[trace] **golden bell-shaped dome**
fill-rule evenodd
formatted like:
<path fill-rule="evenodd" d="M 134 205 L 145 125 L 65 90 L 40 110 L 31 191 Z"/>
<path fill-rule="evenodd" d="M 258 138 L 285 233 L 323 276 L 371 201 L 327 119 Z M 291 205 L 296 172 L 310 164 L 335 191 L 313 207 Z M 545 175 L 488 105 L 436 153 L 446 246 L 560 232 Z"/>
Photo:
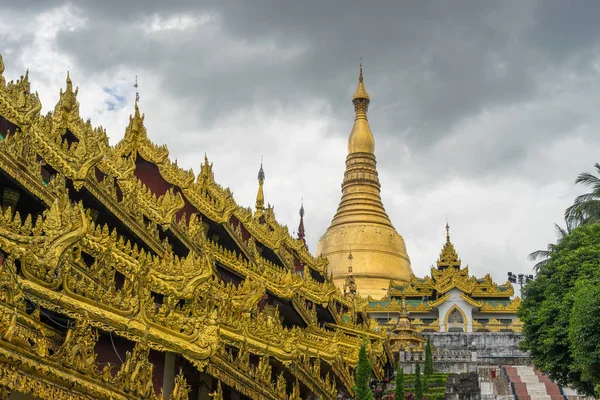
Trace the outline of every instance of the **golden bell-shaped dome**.
<path fill-rule="evenodd" d="M 328 270 L 333 273 L 334 281 L 338 287 L 342 288 L 348 273 L 348 255 L 351 249 L 353 256 L 352 266 L 354 278 L 359 295 L 380 298 L 384 296 L 391 280 L 408 282 L 412 272 L 404 241 L 401 235 L 396 232 L 383 206 L 380 195 L 380 186 L 376 165 L 374 138 L 368 123 L 367 115 L 370 99 L 364 87 L 361 64 L 358 87 L 354 95 L 353 100 L 356 116 L 348 143 L 348 155 L 346 161 L 346 169 L 342 186 L 342 197 L 337 211 L 330 226 L 320 239 L 316 253 L 325 257 L 329 260 Z"/>

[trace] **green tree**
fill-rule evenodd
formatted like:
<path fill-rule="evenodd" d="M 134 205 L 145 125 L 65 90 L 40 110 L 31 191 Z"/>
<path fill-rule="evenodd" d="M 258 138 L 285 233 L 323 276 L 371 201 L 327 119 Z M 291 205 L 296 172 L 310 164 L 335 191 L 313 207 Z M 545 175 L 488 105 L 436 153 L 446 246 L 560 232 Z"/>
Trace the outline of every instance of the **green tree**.
<path fill-rule="evenodd" d="M 595 395 L 597 396 L 600 383 L 600 331 L 598 328 L 600 324 L 600 280 L 589 280 L 579 280 L 576 285 L 575 297 L 569 323 L 569 339 L 570 349 L 573 359 L 573 368 L 576 368 L 581 374 L 581 379 L 594 385 L 596 389 Z"/>
<path fill-rule="evenodd" d="M 429 337 L 427 339 L 425 352 L 425 356 L 424 373 L 425 377 L 428 377 L 432 375 L 434 371 L 433 370 L 433 361 L 431 345 Z"/>
<path fill-rule="evenodd" d="M 400 362 L 399 364 L 398 362 L 398 367 L 396 372 L 395 383 L 394 400 L 404 400 L 404 374 L 403 369 Z"/>
<path fill-rule="evenodd" d="M 359 359 L 356 371 L 356 380 L 354 389 L 355 393 L 355 400 L 373 400 L 373 396 L 371 390 L 369 386 L 371 375 L 371 366 L 367 357 L 366 346 L 364 342 L 363 342 L 360 348 L 359 353 Z"/>
<path fill-rule="evenodd" d="M 535 279 L 525 286 L 523 292 L 524 296 L 518 315 L 523 322 L 524 339 L 522 343 L 523 348 L 530 351 L 537 369 L 549 373 L 550 377 L 563 386 L 570 386 L 592 396 L 594 392 L 594 386 L 600 384 L 600 333 L 598 329 L 600 325 L 600 262 L 600 224 L 590 224 L 578 227 L 556 245 L 550 254 L 548 261 L 541 266 Z"/>
<path fill-rule="evenodd" d="M 584 172 L 579 175 L 575 181 L 576 184 L 582 184 L 592 189 L 591 192 L 580 195 L 575 198 L 574 203 L 565 212 L 565 218 L 577 225 L 581 225 L 600 222 L 600 178 L 590 173 Z M 600 174 L 600 163 L 595 163 L 596 171 Z"/>
<path fill-rule="evenodd" d="M 415 394 L 414 399 L 416 400 L 423 400 L 423 389 L 421 381 L 420 365 L 418 361 L 415 364 L 415 368 L 414 389 Z"/>

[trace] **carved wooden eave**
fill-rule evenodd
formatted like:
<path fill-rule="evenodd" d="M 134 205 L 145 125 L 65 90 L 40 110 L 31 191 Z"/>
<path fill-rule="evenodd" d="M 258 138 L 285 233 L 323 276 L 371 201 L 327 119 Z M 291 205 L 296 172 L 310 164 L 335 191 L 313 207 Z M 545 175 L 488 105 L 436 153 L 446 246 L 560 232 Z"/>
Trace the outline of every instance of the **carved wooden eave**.
<path fill-rule="evenodd" d="M 376 376 L 381 376 L 386 358 L 383 339 L 369 328 L 352 322 L 359 313 L 366 319 L 366 301 L 346 299 L 326 276 L 323 283 L 313 279 L 307 269 L 304 275 L 293 273 L 296 261 L 322 275 L 328 262 L 323 258 L 316 258 L 268 213 L 262 223 L 253 218 L 251 211 L 237 205 L 230 191 L 216 184 L 207 159 L 197 177 L 169 160 L 167 146 L 157 146 L 149 141 L 137 104 L 123 141 L 110 148 L 105 131 L 80 118 L 77 92 L 69 78 L 53 113 L 41 118 L 37 95 L 30 94 L 28 78 L 6 85 L 0 58 L 0 115 L 21 128 L 0 142 L 0 169 L 17 183 L 22 191 L 46 210 L 39 219 L 6 208 L 0 215 L 0 276 L 0 310 L 8 328 L 0 332 L 0 384 L 19 391 L 25 383 L 35 389 L 38 397 L 65 398 L 61 391 L 64 385 L 94 398 L 151 398 L 148 384 L 132 387 L 121 371 L 118 385 L 107 376 L 70 372 L 68 365 L 56 366 L 43 350 L 45 345 L 72 361 L 59 333 L 41 322 L 35 312 L 28 316 L 24 311 L 25 296 L 36 306 L 69 317 L 93 337 L 98 329 L 127 339 L 137 344 L 122 368 L 128 369 L 134 364 L 151 368 L 148 358 L 149 349 L 180 354 L 194 365 L 251 398 L 299 400 L 301 391 L 309 391 L 321 398 L 333 398 L 336 381 L 351 395 L 353 383 L 351 368 L 357 364 L 361 336 L 370 338 L 369 354 Z M 262 381 L 257 379 L 250 364 L 236 364 L 220 351 L 227 346 L 282 363 L 300 383 L 266 382 L 266 361 L 261 364 Z M 259 311 L 258 303 L 266 292 L 291 301 L 310 327 L 286 329 L 278 318 Z M 202 215 L 221 225 L 239 246 L 244 255 L 224 248 L 206 237 L 201 216 L 177 217 L 189 204 Z M 128 240 L 118 232 L 119 226 L 95 224 L 91 210 L 82 203 L 73 203 L 69 196 L 84 189 L 128 231 Z M 161 176 L 170 186 L 165 193 L 155 194 L 135 175 L 137 156 L 157 166 Z M 252 251 L 250 242 L 237 236 L 229 222 L 234 216 L 253 240 L 274 251 L 283 267 Z M 244 279 L 238 286 L 220 281 L 215 272 L 217 262 Z M 40 348 L 14 350 L 15 331 L 29 339 L 45 338 Z M 186 248 L 185 257 L 176 257 L 168 239 L 160 240 L 159 230 L 170 231 Z M 4 379 L 13 378 L 18 355 L 24 373 L 31 373 L 31 380 L 16 380 L 18 387 L 4 385 Z M 336 323 L 323 329 L 315 311 L 317 304 L 329 310 Z M 176 379 L 176 400 L 187 398 L 183 376 Z M 41 168 L 46 165 L 56 171 L 49 183 L 42 181 Z M 321 361 L 329 366 L 335 377 L 322 376 L 319 371 Z M 95 357 L 86 341 L 86 368 L 90 368 Z M 38 370 L 28 370 L 29 361 L 41 357 Z M 336 304 L 353 316 L 350 321 L 344 321 Z M 41 371 L 59 375 L 48 383 Z M 64 340 L 74 340 L 71 332 Z"/>

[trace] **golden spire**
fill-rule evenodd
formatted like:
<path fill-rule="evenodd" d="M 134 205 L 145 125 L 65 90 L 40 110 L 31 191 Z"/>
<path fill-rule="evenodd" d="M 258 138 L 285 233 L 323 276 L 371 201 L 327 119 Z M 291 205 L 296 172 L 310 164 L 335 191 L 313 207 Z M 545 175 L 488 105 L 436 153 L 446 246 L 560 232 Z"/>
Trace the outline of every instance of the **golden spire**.
<path fill-rule="evenodd" d="M 257 212 L 261 213 L 264 209 L 264 198 L 263 185 L 265 178 L 265 174 L 263 169 L 262 160 L 262 155 L 261 158 L 261 163 L 260 168 L 258 174 L 258 178 L 259 186 L 256 199 L 256 203 L 255 207 Z"/>
<path fill-rule="evenodd" d="M 361 61 L 357 88 L 352 99 L 355 111 L 355 117 L 348 143 L 348 154 L 346 160 L 346 168 L 342 185 L 342 196 L 336 213 L 328 229 L 321 237 L 316 254 L 328 258 L 330 270 L 333 274 L 334 283 L 339 287 L 343 287 L 347 277 L 352 276 L 361 295 L 380 299 L 383 294 L 380 288 L 389 286 L 391 280 L 397 282 L 409 282 L 412 272 L 404 241 L 393 226 L 381 201 L 380 186 L 376 163 L 374 138 L 367 119 L 367 115 L 370 98 L 365 88 Z M 354 259 L 352 273 L 348 271 L 348 246 L 351 245 Z"/>
<path fill-rule="evenodd" d="M 394 228 L 387 215 L 380 197 L 380 186 L 374 152 L 374 139 L 367 120 L 367 112 L 370 99 L 364 87 L 362 67 L 362 59 L 361 61 L 358 86 L 352 100 L 356 114 L 353 127 L 348 142 L 348 155 L 346 161 L 346 169 L 342 186 L 342 198 L 337 212 L 332 221 L 332 227 L 340 224 L 358 222 L 369 222 L 388 226 Z"/>
<path fill-rule="evenodd" d="M 437 262 L 438 269 L 444 269 L 448 267 L 452 267 L 460 269 L 461 265 L 461 260 L 460 260 L 453 244 L 450 240 L 449 225 L 446 218 L 446 241 L 443 247 Z"/>
<path fill-rule="evenodd" d="M 368 94 L 365 89 L 363 80 L 362 59 L 361 57 L 360 62 L 359 81 L 358 86 L 353 97 L 353 101 L 359 99 L 364 99 L 369 100 L 370 98 Z"/>
<path fill-rule="evenodd" d="M 362 59 L 361 59 L 358 85 L 353 97 L 352 101 L 354 105 L 355 113 L 355 120 L 349 140 L 348 145 L 348 153 L 365 153 L 374 154 L 374 138 L 370 129 L 367 118 L 368 107 L 370 102 L 370 98 L 364 86 L 362 66 Z"/>

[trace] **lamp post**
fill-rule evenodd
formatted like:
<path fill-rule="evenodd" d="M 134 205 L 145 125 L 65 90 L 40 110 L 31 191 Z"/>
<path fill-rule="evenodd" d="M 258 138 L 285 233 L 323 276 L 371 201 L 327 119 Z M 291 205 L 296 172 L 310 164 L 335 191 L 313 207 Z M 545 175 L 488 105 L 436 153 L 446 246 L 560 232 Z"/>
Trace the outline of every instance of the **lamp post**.
<path fill-rule="evenodd" d="M 523 286 L 527 284 L 529 282 L 534 279 L 534 275 L 526 275 L 522 273 L 516 274 L 511 273 L 513 272 L 508 272 L 508 278 L 510 282 L 514 284 L 517 283 L 520 285 L 520 290 L 522 294 L 522 292 Z"/>

